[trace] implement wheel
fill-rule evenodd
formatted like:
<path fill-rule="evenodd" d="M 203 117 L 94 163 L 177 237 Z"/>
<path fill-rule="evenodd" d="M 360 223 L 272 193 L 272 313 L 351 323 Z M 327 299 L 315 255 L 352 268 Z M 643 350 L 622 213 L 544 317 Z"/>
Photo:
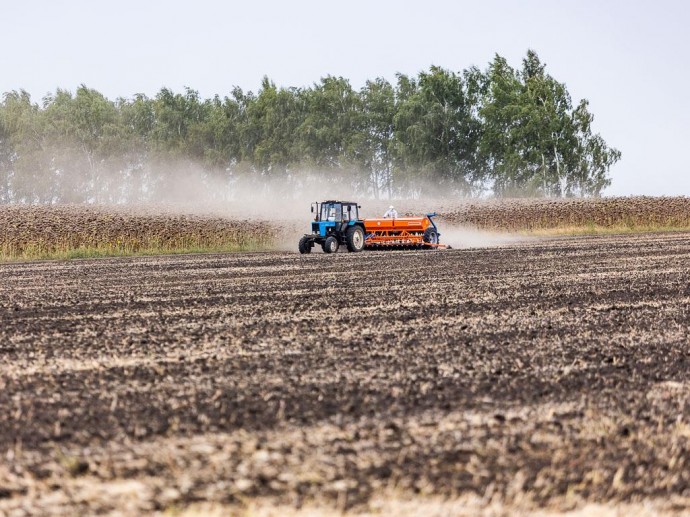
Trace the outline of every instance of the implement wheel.
<path fill-rule="evenodd" d="M 435 245 L 439 244 L 439 239 L 438 234 L 435 228 L 431 226 L 424 231 L 423 240 L 426 243 L 425 248 L 429 249 L 430 248 L 437 248 Z"/>
<path fill-rule="evenodd" d="M 307 254 L 311 252 L 313 246 L 313 242 L 312 241 L 309 237 L 305 236 L 300 239 L 298 246 L 299 252 L 302 254 Z"/>
<path fill-rule="evenodd" d="M 364 232 L 360 226 L 353 226 L 347 229 L 346 236 L 346 241 L 347 247 L 349 252 L 358 252 L 364 250 Z"/>
<path fill-rule="evenodd" d="M 324 253 L 333 253 L 337 252 L 339 245 L 338 240 L 333 236 L 328 236 L 322 246 Z"/>

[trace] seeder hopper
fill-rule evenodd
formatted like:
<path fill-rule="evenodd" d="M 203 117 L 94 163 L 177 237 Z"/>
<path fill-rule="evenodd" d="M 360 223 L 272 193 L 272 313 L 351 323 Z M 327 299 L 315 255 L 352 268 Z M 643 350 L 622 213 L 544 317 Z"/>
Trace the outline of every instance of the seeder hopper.
<path fill-rule="evenodd" d="M 425 249 L 429 250 L 449 247 L 439 243 L 440 233 L 432 218 L 437 214 L 431 213 L 418 217 L 400 217 L 359 219 L 359 205 L 353 202 L 337 201 L 332 200 L 312 204 L 312 212 L 315 216 L 310 233 L 303 236 L 299 243 L 299 250 L 301 254 L 310 253 L 315 244 L 320 245 L 325 253 L 334 253 L 344 244 L 350 252 L 357 252 L 367 249 Z"/>

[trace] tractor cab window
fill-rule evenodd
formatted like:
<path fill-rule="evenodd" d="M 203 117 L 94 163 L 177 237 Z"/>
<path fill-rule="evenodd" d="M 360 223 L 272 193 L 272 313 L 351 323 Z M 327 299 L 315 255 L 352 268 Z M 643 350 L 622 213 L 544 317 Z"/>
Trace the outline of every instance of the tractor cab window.
<path fill-rule="evenodd" d="M 357 209 L 356 205 L 343 205 L 343 221 L 352 221 L 358 219 Z"/>
<path fill-rule="evenodd" d="M 358 220 L 358 210 L 357 205 L 349 205 L 348 208 L 349 220 L 354 220 L 354 221 Z"/>
<path fill-rule="evenodd" d="M 340 221 L 341 219 L 340 209 L 340 205 L 334 204 L 330 204 L 326 205 L 322 205 L 322 221 L 329 221 L 333 222 Z"/>

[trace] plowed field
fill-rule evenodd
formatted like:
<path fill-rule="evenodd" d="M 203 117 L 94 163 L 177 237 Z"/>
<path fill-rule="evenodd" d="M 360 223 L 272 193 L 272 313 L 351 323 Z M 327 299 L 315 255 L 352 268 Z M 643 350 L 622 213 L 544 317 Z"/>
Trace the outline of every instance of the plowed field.
<path fill-rule="evenodd" d="M 130 514 L 179 509 L 204 500 L 235 510 L 258 504 L 376 512 L 382 500 L 412 500 L 413 513 L 429 501 L 453 501 L 472 496 L 477 511 L 507 512 L 538 507 L 559 511 L 591 504 L 622 504 L 672 513 L 690 512 L 690 233 L 547 240 L 497 248 L 442 251 L 317 254 L 269 253 L 128 258 L 0 265 L 0 514 L 124 512 Z"/>

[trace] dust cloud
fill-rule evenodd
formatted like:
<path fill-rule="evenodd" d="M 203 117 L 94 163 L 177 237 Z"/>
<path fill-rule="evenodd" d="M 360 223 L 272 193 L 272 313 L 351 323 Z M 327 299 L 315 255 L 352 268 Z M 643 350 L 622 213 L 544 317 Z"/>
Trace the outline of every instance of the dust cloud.
<path fill-rule="evenodd" d="M 533 241 L 537 238 L 505 233 L 485 231 L 467 226 L 449 225 L 444 224 L 442 220 L 436 223 L 439 228 L 441 244 L 446 244 L 455 249 L 483 248 L 509 246 Z"/>
<path fill-rule="evenodd" d="M 441 235 L 441 242 L 457 249 L 504 246 L 524 242 L 528 238 L 507 234 L 484 231 L 458 224 L 456 219 L 444 220 L 444 216 L 454 213 L 467 200 L 460 197 L 414 197 L 402 199 L 374 199 L 362 193 L 367 177 L 366 173 L 351 170 L 332 172 L 317 170 L 277 171 L 273 174 L 262 174 L 252 170 L 233 169 L 210 171 L 199 163 L 187 160 L 166 159 L 149 161 L 145 167 L 122 170 L 86 170 L 82 167 L 67 168 L 70 172 L 62 178 L 69 182 L 60 189 L 63 195 L 52 198 L 34 195 L 33 199 L 44 199 L 48 204 L 77 203 L 106 207 L 111 206 L 132 213 L 150 213 L 263 221 L 277 228 L 276 251 L 295 251 L 299 237 L 309 230 L 309 223 L 313 218 L 310 208 L 312 202 L 333 199 L 358 202 L 361 206 L 360 218 L 381 217 L 389 205 L 394 205 L 401 216 L 420 216 L 430 212 L 438 212 L 437 222 Z M 352 187 L 353 178 L 360 178 L 361 186 L 359 190 Z M 432 192 L 432 188 L 426 189 L 418 187 L 418 192 Z"/>

